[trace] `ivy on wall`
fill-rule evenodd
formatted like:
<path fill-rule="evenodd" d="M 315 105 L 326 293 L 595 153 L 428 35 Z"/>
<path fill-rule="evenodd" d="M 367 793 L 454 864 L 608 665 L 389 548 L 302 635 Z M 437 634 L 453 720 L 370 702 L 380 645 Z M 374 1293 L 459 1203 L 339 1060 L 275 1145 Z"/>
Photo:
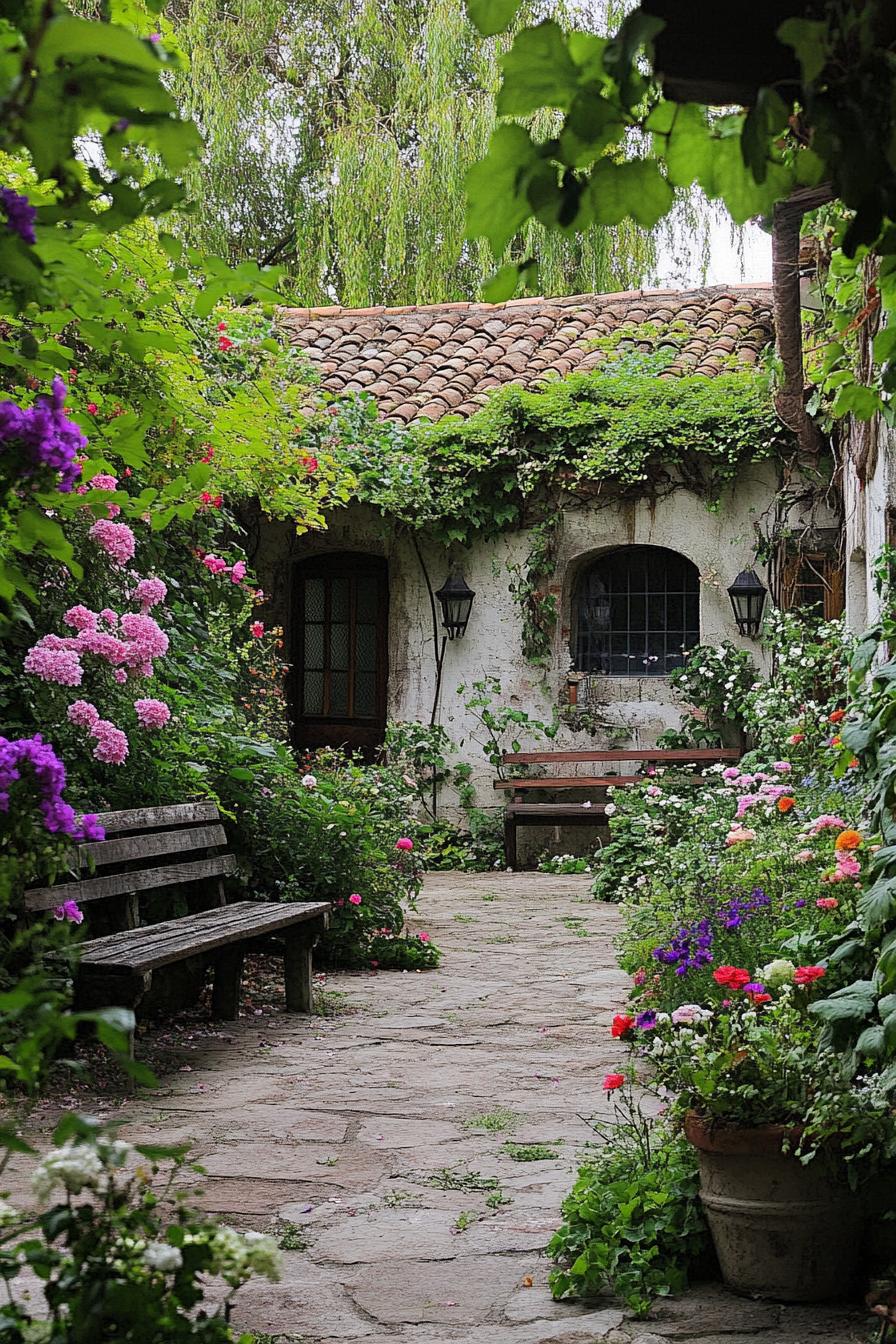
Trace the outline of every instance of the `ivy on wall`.
<path fill-rule="evenodd" d="M 421 421 L 407 428 L 379 420 L 375 401 L 365 394 L 331 402 L 310 418 L 305 433 L 311 444 L 335 453 L 357 476 L 356 499 L 443 544 L 469 545 L 477 539 L 532 525 L 579 503 L 660 496 L 680 487 L 696 492 L 713 508 L 749 462 L 793 459 L 796 441 L 775 415 L 765 374 L 739 368 L 714 377 L 658 377 L 675 352 L 670 349 L 646 356 L 623 356 L 592 372 L 574 374 L 533 391 L 511 386 L 498 390 L 468 419 L 450 415 L 435 423 Z"/>

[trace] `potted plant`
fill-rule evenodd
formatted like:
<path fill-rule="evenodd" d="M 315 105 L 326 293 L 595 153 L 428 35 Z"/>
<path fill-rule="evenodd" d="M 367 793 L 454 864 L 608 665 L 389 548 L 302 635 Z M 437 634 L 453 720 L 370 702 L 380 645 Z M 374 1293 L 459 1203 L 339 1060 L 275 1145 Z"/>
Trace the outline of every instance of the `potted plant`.
<path fill-rule="evenodd" d="M 701 1197 L 726 1285 L 737 1291 L 785 1301 L 814 1301 L 848 1295 L 855 1285 L 862 1248 L 862 1186 L 871 1174 L 871 1162 L 884 1163 L 895 1149 L 893 1113 L 885 1082 L 875 1075 L 856 1074 L 853 1061 L 820 1045 L 818 1027 L 805 1010 L 811 983 L 825 973 L 821 967 L 796 967 L 783 960 L 766 969 L 768 982 L 778 980 L 775 996 L 744 969 L 722 966 L 713 975 L 728 997 L 711 1007 L 681 1005 L 671 1015 L 657 1014 L 646 1049 L 659 1083 L 671 1092 L 685 1135 L 699 1153 Z"/>

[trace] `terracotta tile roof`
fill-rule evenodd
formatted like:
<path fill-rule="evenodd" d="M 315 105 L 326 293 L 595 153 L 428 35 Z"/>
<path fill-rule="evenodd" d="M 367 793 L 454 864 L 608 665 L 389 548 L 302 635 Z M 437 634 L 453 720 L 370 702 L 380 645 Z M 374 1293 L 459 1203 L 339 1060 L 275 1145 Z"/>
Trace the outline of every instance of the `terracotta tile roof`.
<path fill-rule="evenodd" d="M 685 323 L 692 332 L 662 376 L 697 374 L 712 377 L 725 369 L 733 355 L 739 366 L 753 366 L 773 336 L 771 285 L 731 285 L 691 291 L 647 290 L 605 295 L 580 295 L 553 299 L 527 298 L 496 305 L 463 302 L 419 307 L 351 309 L 340 308 L 280 309 L 279 320 L 293 342 L 303 348 L 318 371 L 324 388 L 335 394 L 365 390 L 377 397 L 383 416 L 406 423 L 423 416 L 435 420 L 450 413 L 468 416 L 478 409 L 489 390 L 510 384 L 531 388 L 552 377 L 597 368 L 607 353 L 593 347 L 594 339 L 612 334 L 622 325 Z M 631 342 L 650 351 L 651 342 Z"/>

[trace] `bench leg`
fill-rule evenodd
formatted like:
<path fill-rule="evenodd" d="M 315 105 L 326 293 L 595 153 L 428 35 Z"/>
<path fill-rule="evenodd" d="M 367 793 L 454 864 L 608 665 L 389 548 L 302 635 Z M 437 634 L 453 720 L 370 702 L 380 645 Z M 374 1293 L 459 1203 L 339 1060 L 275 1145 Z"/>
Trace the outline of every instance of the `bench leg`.
<path fill-rule="evenodd" d="M 310 937 L 307 931 L 293 933 L 287 932 L 285 939 L 284 961 L 286 1005 L 287 1011 L 293 1013 L 311 1014 L 313 1010 L 312 979 L 312 949 L 316 937 Z"/>
<path fill-rule="evenodd" d="M 505 814 L 504 823 L 504 842 L 506 866 L 514 871 L 517 871 L 517 852 L 516 819 L 511 815 Z"/>
<path fill-rule="evenodd" d="M 237 1020 L 239 1013 L 239 1004 L 243 962 L 243 948 L 239 946 L 227 948 L 218 955 L 215 965 L 212 1000 L 212 1013 L 214 1017 L 226 1020 Z"/>

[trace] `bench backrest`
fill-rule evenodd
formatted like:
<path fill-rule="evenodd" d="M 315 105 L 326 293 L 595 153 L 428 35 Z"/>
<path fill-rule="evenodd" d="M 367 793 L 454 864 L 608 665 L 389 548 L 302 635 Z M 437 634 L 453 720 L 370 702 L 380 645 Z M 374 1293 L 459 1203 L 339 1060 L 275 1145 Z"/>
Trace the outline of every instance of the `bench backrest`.
<path fill-rule="evenodd" d="M 81 844 L 72 850 L 70 866 L 74 873 L 91 872 L 88 878 L 57 881 L 54 885 L 33 888 L 25 892 L 25 908 L 30 911 L 53 909 L 69 898 L 80 904 L 117 897 L 129 897 L 173 885 L 183 885 L 222 877 L 237 870 L 234 855 L 222 852 L 227 841 L 216 804 L 209 802 L 143 808 L 99 814 L 98 821 L 105 828 L 106 840 Z"/>
<path fill-rule="evenodd" d="M 546 751 L 506 753 L 501 757 L 503 765 L 544 763 L 599 762 L 691 763 L 696 764 L 739 760 L 742 753 L 735 749 L 678 749 L 662 750 L 654 748 L 643 750 Z"/>

